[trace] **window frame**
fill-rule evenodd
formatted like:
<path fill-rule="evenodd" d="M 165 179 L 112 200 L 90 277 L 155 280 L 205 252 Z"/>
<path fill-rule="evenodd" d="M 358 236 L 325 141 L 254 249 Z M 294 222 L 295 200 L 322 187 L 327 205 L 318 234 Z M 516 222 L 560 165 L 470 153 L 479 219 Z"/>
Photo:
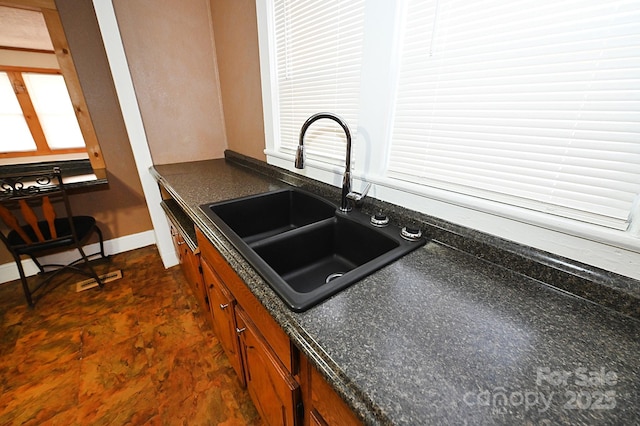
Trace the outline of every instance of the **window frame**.
<path fill-rule="evenodd" d="M 106 165 L 98 139 L 82 89 L 62 23 L 54 0 L 10 0 L 1 3 L 4 6 L 38 11 L 43 14 L 44 19 L 54 50 L 60 73 L 64 78 L 85 144 L 86 150 L 93 171 L 102 171 L 106 169 Z"/>
<path fill-rule="evenodd" d="M 640 270 L 636 267 L 640 262 L 640 196 L 631 210 L 630 225 L 626 231 L 616 230 L 466 195 L 389 178 L 386 173 L 392 126 L 392 115 L 390 106 L 393 102 L 399 64 L 398 48 L 402 29 L 400 25 L 405 4 L 400 2 L 367 2 L 365 13 L 365 39 L 358 125 L 358 137 L 353 141 L 352 164 L 353 188 L 357 191 L 367 182 L 374 184 L 368 194 L 372 197 L 482 232 L 640 280 Z M 293 168 L 293 156 L 284 155 L 276 150 L 277 124 L 273 121 L 277 98 L 273 94 L 276 87 L 274 56 L 272 0 L 256 0 L 266 144 L 265 153 L 269 164 L 339 187 L 344 166 L 333 167 L 317 162 L 308 161 L 304 171 Z"/>
<path fill-rule="evenodd" d="M 0 159 L 9 158 L 19 158 L 39 156 L 46 156 L 83 153 L 88 153 L 86 146 L 83 148 L 73 148 L 53 149 L 49 146 L 33 104 L 32 100 L 22 75 L 24 73 L 47 74 L 62 75 L 59 70 L 43 68 L 8 66 L 0 65 L 0 72 L 6 72 L 13 87 L 15 94 L 36 146 L 36 151 L 22 151 L 0 152 Z M 16 82 L 22 86 L 23 90 L 19 95 L 15 86 Z"/>

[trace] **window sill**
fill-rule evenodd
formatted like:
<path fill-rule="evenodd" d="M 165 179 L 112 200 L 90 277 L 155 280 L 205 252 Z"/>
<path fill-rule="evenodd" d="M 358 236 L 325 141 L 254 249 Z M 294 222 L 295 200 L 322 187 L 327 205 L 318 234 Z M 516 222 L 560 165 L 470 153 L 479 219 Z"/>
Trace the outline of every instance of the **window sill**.
<path fill-rule="evenodd" d="M 6 165 L 2 166 L 0 174 L 10 174 L 24 172 L 36 172 L 42 170 L 47 170 L 57 166 L 61 168 L 64 183 L 70 188 L 89 187 L 108 183 L 106 169 L 93 169 L 88 158 L 79 160 L 68 160 Z"/>

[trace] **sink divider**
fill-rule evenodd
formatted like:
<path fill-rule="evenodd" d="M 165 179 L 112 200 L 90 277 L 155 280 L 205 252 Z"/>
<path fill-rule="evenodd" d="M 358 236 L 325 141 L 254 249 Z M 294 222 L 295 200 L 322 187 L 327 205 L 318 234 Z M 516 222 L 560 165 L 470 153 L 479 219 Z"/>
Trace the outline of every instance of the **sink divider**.
<path fill-rule="evenodd" d="M 334 216 L 329 218 L 277 233 L 273 233 L 263 238 L 257 238 L 254 236 L 245 240 L 250 248 L 255 250 L 255 249 L 301 234 L 307 233 L 312 230 L 330 226 L 337 221 L 337 218 Z"/>

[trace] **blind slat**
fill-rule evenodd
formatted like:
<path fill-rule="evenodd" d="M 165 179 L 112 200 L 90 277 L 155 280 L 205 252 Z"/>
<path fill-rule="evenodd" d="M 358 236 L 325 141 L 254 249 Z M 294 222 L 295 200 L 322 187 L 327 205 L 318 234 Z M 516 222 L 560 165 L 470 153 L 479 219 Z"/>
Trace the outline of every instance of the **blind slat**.
<path fill-rule="evenodd" d="M 333 0 L 318 2 L 309 0 L 297 1 L 275 0 L 275 20 L 280 139 L 278 150 L 290 153 L 297 147 L 300 128 L 309 116 L 320 111 L 334 112 L 346 120 L 355 139 L 358 119 L 359 91 L 364 21 L 364 0 L 350 1 Z M 332 164 L 340 164 L 344 159 L 345 146 L 344 133 L 340 128 L 332 127 L 329 120 L 321 120 L 310 127 L 305 137 L 305 152 L 308 158 Z"/>
<path fill-rule="evenodd" d="M 495 1 L 458 3 L 449 0 L 423 0 L 409 0 L 406 9 L 388 169 L 388 177 L 493 200 L 624 230 L 632 205 L 640 189 L 640 3 L 620 1 Z"/>

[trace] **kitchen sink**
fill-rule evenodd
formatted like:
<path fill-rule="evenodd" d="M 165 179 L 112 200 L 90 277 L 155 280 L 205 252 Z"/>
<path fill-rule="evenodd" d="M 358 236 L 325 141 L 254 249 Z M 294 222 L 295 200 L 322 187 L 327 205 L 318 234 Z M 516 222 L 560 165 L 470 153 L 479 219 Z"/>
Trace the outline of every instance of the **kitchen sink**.
<path fill-rule="evenodd" d="M 265 240 L 252 245 L 253 250 L 294 290 L 301 293 L 308 293 L 381 256 L 398 247 L 397 243 L 383 234 L 369 229 L 365 226 L 339 216 L 317 223 L 301 231 Z"/>
<path fill-rule="evenodd" d="M 280 190 L 203 206 L 203 210 L 218 224 L 230 229 L 246 243 L 258 240 L 328 218 L 333 217 L 335 210 L 335 206 L 327 201 L 312 194 L 298 190 Z M 216 218 L 208 213 L 213 212 Z M 218 217 L 222 222 L 218 223 Z"/>
<path fill-rule="evenodd" d="M 308 309 L 426 243 L 423 237 L 410 242 L 400 237 L 400 229 L 394 226 L 376 227 L 370 224 L 370 218 L 357 210 L 345 213 L 338 210 L 336 205 L 318 196 L 296 188 L 290 188 L 222 202 L 199 206 L 291 309 L 298 312 Z"/>

